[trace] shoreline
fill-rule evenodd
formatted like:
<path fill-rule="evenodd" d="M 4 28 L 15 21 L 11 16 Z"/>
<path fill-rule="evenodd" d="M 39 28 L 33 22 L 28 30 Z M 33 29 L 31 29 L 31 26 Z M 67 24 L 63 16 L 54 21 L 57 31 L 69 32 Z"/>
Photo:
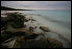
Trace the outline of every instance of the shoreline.
<path fill-rule="evenodd" d="M 67 40 L 65 37 L 64 38 L 62 34 L 56 33 L 59 34 L 59 36 L 62 36 L 61 38 L 63 38 Z M 37 24 L 38 25 L 40 24 L 40 27 L 41 25 L 46 26 L 40 23 L 39 20 L 36 22 L 39 23 L 39 24 Z M 33 16 L 32 15 L 27 15 L 28 17 L 32 16 L 33 18 L 34 19 L 37 20 L 33 17 L 34 15 Z M 29 22 L 28 24 L 26 23 L 28 27 L 28 25 L 30 25 L 31 22 Z M 33 26 L 33 24 L 31 24 L 31 26 Z M 42 33 L 43 31 L 41 31 Z M 43 34 L 45 34 L 44 32 Z M 40 30 L 39 33 L 40 33 Z M 28 18 L 27 18 L 28 19 Z M 34 24 L 35 25 L 35 24 Z M 35 27 L 35 26 L 34 27 Z M 49 27 L 48 27 L 49 28 Z"/>

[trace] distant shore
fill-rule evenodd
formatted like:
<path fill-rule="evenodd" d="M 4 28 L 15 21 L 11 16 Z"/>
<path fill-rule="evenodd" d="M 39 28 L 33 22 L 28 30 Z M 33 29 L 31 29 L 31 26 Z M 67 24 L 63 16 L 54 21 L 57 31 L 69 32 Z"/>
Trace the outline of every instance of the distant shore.
<path fill-rule="evenodd" d="M 1 10 L 3 10 L 7 11 L 5 10 L 10 11 L 32 11 L 32 9 L 18 9 L 7 7 L 1 6 Z"/>

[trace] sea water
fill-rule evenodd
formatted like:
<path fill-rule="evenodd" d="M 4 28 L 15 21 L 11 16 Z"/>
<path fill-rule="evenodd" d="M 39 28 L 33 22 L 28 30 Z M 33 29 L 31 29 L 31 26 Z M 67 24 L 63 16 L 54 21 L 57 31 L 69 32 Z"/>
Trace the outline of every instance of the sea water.
<path fill-rule="evenodd" d="M 32 14 L 43 15 L 39 17 L 41 17 L 47 21 L 49 21 L 60 25 L 64 27 L 69 29 L 70 31 L 71 29 L 71 11 L 62 11 L 58 10 L 60 11 L 56 10 L 58 11 L 54 10 L 41 10 L 37 11 L 20 11 L 23 13 L 28 14 Z"/>

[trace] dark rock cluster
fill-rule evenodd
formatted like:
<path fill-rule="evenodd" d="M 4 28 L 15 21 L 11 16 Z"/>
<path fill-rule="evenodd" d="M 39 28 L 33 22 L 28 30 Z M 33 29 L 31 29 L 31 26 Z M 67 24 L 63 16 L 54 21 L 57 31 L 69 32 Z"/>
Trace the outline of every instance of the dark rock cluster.
<path fill-rule="evenodd" d="M 5 17 L 1 17 L 1 30 L 4 29 L 8 28 L 7 27 L 7 18 Z"/>
<path fill-rule="evenodd" d="M 24 27 L 24 18 L 26 18 L 22 15 L 15 13 L 13 13 L 9 14 L 11 13 L 7 14 L 8 19 L 9 23 L 13 26 L 12 27 L 16 28 L 20 28 Z"/>
<path fill-rule="evenodd" d="M 1 17 L 1 29 L 6 29 L 8 25 L 10 25 L 14 28 L 23 28 L 24 27 L 24 23 L 25 19 L 24 21 L 25 17 L 23 15 L 15 13 L 7 13 L 7 17 Z"/>

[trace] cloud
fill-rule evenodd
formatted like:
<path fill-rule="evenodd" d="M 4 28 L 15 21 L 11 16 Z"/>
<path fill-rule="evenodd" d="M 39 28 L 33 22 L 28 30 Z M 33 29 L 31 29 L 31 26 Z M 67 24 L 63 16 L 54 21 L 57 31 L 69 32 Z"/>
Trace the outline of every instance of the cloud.
<path fill-rule="evenodd" d="M 4 6 L 12 7 L 19 8 L 23 8 L 32 9 L 30 8 L 35 9 L 40 9 L 38 10 L 42 9 L 47 10 L 52 10 L 50 9 L 54 10 L 58 9 L 59 10 L 71 10 L 71 1 L 1 1 L 1 5 Z"/>

